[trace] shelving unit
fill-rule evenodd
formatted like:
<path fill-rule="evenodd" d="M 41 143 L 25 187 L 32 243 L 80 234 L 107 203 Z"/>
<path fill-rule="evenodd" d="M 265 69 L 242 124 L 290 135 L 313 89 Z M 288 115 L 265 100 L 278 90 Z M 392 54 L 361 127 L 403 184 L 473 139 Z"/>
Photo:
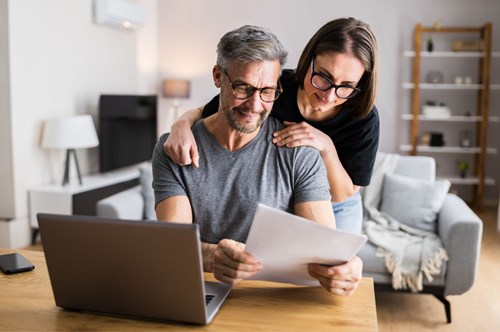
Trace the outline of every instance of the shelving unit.
<path fill-rule="evenodd" d="M 487 23 L 480 27 L 427 27 L 417 24 L 414 31 L 414 50 L 404 52 L 403 57 L 412 58 L 411 82 L 403 82 L 403 89 L 411 90 L 411 98 L 410 113 L 402 114 L 400 119 L 411 122 L 409 144 L 401 144 L 400 150 L 414 155 L 421 154 L 439 154 L 443 156 L 454 154 L 474 155 L 473 169 L 474 175 L 462 178 L 453 174 L 445 175 L 438 173 L 438 177 L 449 179 L 454 184 L 475 186 L 473 201 L 477 208 L 482 206 L 485 185 L 495 185 L 495 180 L 485 176 L 485 165 L 487 154 L 497 154 L 497 148 L 487 146 L 487 135 L 489 123 L 499 122 L 499 116 L 489 116 L 489 96 L 490 90 L 500 90 L 500 84 L 490 84 L 492 57 L 500 58 L 500 52 L 491 52 L 492 38 L 492 23 Z M 443 59 L 450 62 L 464 59 L 473 66 L 477 66 L 477 77 L 474 77 L 475 83 L 469 83 L 455 84 L 444 80 L 437 83 L 424 82 L 421 78 L 423 57 L 428 61 Z M 429 146 L 419 144 L 419 139 L 422 133 L 420 127 L 421 122 L 428 124 L 436 123 L 443 128 L 450 123 L 460 124 L 466 126 L 475 126 L 475 146 L 463 147 L 459 145 Z M 451 115 L 442 117 L 422 115 L 420 111 L 423 104 L 422 97 L 432 94 L 451 99 L 456 98 L 449 95 L 454 93 L 457 95 L 475 93 L 475 112 L 469 116 L 457 114 L 456 110 L 451 109 Z M 482 42 L 482 50 L 470 52 L 458 51 L 423 51 L 423 37 L 433 37 L 439 34 L 448 34 L 452 36 L 473 35 L 473 40 Z M 443 66 L 442 70 L 446 70 L 446 66 Z"/>

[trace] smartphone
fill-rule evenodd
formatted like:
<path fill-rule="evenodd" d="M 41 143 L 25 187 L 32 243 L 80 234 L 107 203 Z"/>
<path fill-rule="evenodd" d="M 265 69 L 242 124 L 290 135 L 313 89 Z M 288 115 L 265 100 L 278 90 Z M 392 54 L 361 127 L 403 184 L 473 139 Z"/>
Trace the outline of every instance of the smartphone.
<path fill-rule="evenodd" d="M 0 269 L 6 274 L 10 274 L 29 271 L 33 270 L 35 268 L 33 264 L 25 258 L 25 257 L 18 253 L 14 253 L 10 254 L 0 255 Z"/>

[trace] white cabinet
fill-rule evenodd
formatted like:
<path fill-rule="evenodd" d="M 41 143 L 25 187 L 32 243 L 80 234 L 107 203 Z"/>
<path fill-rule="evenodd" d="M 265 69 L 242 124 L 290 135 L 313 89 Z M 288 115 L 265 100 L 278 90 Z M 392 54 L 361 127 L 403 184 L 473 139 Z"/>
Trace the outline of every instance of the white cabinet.
<path fill-rule="evenodd" d="M 37 213 L 44 213 L 67 214 L 95 215 L 96 207 L 96 202 L 101 199 L 139 184 L 139 168 L 136 166 L 130 168 L 104 173 L 86 176 L 82 177 L 82 185 L 74 183 L 64 186 L 60 184 L 52 184 L 35 187 L 29 190 L 30 224 L 33 230 L 33 242 L 35 241 L 38 231 Z"/>

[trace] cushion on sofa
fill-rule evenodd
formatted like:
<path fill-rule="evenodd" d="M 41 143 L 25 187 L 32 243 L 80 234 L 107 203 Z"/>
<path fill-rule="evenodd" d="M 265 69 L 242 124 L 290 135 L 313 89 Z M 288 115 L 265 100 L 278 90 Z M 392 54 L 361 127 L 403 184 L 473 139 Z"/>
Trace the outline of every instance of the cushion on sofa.
<path fill-rule="evenodd" d="M 382 199 L 380 211 L 389 215 L 400 222 L 413 227 L 427 231 L 436 232 L 436 220 L 438 212 L 440 211 L 451 184 L 449 180 L 441 180 L 431 181 L 419 180 L 404 176 L 392 173 L 388 173 L 384 175 L 384 182 L 382 192 Z"/>
<path fill-rule="evenodd" d="M 140 176 L 140 182 L 142 189 L 142 194 L 144 201 L 144 218 L 148 220 L 156 220 L 156 215 L 154 207 L 154 193 L 152 185 L 153 178 L 152 173 L 152 167 L 151 163 L 146 163 L 139 166 Z"/>

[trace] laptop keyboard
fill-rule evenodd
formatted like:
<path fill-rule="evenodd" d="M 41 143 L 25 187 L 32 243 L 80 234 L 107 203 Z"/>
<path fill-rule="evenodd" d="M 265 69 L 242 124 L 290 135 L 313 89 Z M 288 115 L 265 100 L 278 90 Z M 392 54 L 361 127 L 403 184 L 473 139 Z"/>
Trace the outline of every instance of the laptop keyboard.
<path fill-rule="evenodd" d="M 206 293 L 205 298 L 206 305 L 208 305 L 215 296 L 216 295 L 211 295 L 207 294 Z"/>

